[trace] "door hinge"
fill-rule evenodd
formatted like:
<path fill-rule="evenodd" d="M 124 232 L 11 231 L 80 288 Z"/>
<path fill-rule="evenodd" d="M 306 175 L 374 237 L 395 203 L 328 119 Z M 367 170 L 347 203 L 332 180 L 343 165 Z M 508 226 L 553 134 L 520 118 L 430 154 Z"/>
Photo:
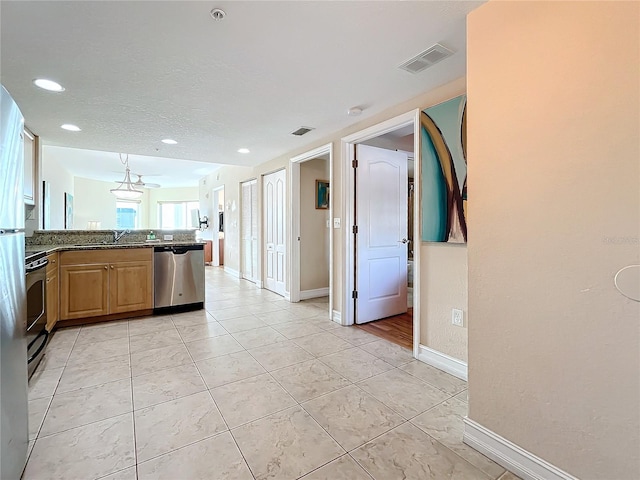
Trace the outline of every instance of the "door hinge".
<path fill-rule="evenodd" d="M 356 225 L 355 224 L 352 228 L 352 232 L 353 234 L 357 234 L 358 232 L 358 226 Z"/>
<path fill-rule="evenodd" d="M 357 299 L 358 297 L 358 293 L 355 289 L 353 292 L 352 290 L 352 297 L 353 299 Z"/>
<path fill-rule="evenodd" d="M 357 168 L 358 166 L 358 160 L 354 159 L 353 161 L 352 159 L 352 168 Z"/>

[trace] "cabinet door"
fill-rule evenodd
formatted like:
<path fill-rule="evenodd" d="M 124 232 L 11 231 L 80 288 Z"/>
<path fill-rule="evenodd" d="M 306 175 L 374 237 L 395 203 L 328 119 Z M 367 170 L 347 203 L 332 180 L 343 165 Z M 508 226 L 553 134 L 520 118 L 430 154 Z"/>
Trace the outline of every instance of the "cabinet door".
<path fill-rule="evenodd" d="M 112 314 L 153 308 L 153 294 L 152 261 L 133 261 L 131 262 L 124 262 L 112 263 L 109 268 L 110 274 L 110 313 Z"/>
<path fill-rule="evenodd" d="M 36 177 L 36 171 L 35 167 L 37 159 L 37 147 L 36 138 L 29 130 L 25 128 L 24 133 L 24 203 L 31 205 L 35 205 Z"/>
<path fill-rule="evenodd" d="M 77 265 L 61 266 L 59 271 L 60 279 L 60 319 L 64 320 L 100 316 L 109 314 L 108 294 L 109 288 L 109 264 L 92 264 L 90 265 Z"/>
<path fill-rule="evenodd" d="M 57 270 L 47 273 L 46 282 L 46 311 L 47 317 L 46 330 L 50 332 L 52 331 L 58 319 L 59 314 L 58 309 L 59 286 Z"/>

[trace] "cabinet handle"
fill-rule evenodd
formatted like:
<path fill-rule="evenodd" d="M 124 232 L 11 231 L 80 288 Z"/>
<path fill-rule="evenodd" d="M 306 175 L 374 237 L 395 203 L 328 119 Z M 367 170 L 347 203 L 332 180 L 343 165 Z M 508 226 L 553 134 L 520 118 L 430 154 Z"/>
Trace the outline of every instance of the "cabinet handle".
<path fill-rule="evenodd" d="M 47 278 L 46 281 L 48 284 L 50 282 L 51 278 Z"/>
<path fill-rule="evenodd" d="M 105 270 L 109 268 L 105 265 L 104 268 Z"/>
<path fill-rule="evenodd" d="M 111 265 L 111 269 L 114 269 L 114 267 L 115 266 Z"/>

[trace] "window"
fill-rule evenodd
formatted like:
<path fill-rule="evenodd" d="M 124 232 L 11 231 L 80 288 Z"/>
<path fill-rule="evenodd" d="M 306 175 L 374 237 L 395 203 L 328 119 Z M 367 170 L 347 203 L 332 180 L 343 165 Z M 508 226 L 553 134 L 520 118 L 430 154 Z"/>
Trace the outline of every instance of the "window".
<path fill-rule="evenodd" d="M 199 202 L 188 201 L 190 202 L 159 202 L 158 208 L 159 220 L 159 227 L 165 229 L 175 229 L 198 228 L 198 216 Z"/>
<path fill-rule="evenodd" d="M 138 202 L 118 200 L 116 202 L 116 229 L 132 229 L 139 228 L 139 213 L 140 203 Z"/>

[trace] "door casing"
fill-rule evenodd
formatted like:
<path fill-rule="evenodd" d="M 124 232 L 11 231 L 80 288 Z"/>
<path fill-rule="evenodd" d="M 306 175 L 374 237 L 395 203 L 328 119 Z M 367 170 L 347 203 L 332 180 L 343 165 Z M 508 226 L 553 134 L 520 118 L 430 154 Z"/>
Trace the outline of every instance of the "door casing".
<path fill-rule="evenodd" d="M 290 302 L 300 302 L 300 244 L 299 240 L 300 234 L 300 163 L 328 154 L 329 158 L 329 183 L 333 186 L 333 144 L 329 143 L 291 158 L 290 163 L 291 207 L 289 212 L 290 242 L 289 276 L 290 280 Z M 329 234 L 329 318 L 333 319 L 333 287 L 334 283 L 333 256 L 334 227 L 331 223 Z M 333 202 L 329 201 L 329 220 L 333 223 Z"/>
<path fill-rule="evenodd" d="M 420 109 L 416 109 L 340 139 L 343 158 L 342 167 L 342 195 L 343 203 L 341 212 L 343 217 L 342 223 L 344 247 L 344 260 L 342 276 L 342 301 L 341 324 L 351 326 L 354 322 L 354 305 L 351 296 L 354 289 L 354 271 L 355 265 L 354 252 L 355 244 L 352 232 L 355 202 L 354 188 L 355 177 L 351 162 L 354 157 L 354 145 L 413 124 L 414 134 L 414 154 L 416 159 L 420 159 Z M 418 359 L 420 340 L 420 228 L 421 223 L 420 214 L 420 205 L 421 195 L 418 187 L 414 200 L 414 230 L 413 234 L 414 242 L 413 331 L 413 356 Z M 416 160 L 414 168 L 414 184 L 421 185 L 420 161 Z"/>

